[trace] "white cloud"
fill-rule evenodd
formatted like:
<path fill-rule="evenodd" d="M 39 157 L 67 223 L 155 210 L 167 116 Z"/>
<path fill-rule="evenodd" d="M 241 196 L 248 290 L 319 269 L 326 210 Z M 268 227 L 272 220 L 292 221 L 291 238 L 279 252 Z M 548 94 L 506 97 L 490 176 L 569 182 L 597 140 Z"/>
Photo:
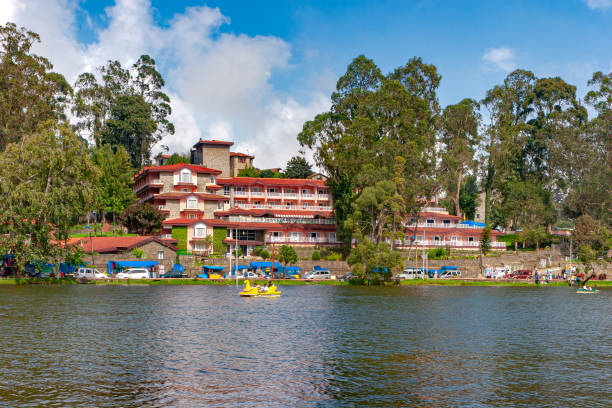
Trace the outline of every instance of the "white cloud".
<path fill-rule="evenodd" d="M 515 54 L 514 50 L 509 48 L 503 47 L 499 47 L 497 48 L 492 48 L 487 50 L 483 56 L 482 59 L 490 68 L 496 70 L 509 71 L 513 70 L 516 66 L 515 58 Z"/>
<path fill-rule="evenodd" d="M 585 0 L 585 2 L 590 9 L 599 9 L 601 10 L 606 9 L 612 6 L 612 0 Z"/>
<path fill-rule="evenodd" d="M 191 7 L 169 20 L 167 26 L 161 27 L 155 23 L 150 0 L 117 0 L 115 4 L 105 10 L 107 26 L 96 31 L 96 41 L 85 46 L 78 41 L 74 22 L 79 0 L 28 0 L 27 6 L 20 0 L 3 0 L 0 15 L 41 34 L 42 44 L 36 48 L 36 52 L 49 58 L 58 70 L 72 83 L 80 72 L 89 71 L 111 59 L 119 60 L 123 65 L 131 65 L 143 52 L 152 55 L 163 69 L 173 108 L 172 118 L 176 128 L 175 134 L 162 141 L 173 151 L 186 152 L 199 137 L 234 140 L 236 150 L 245 150 L 256 156 L 255 165 L 265 168 L 282 166 L 298 149 L 296 137 L 304 122 L 329 107 L 329 89 L 313 89 L 305 101 L 298 101 L 276 89 L 270 81 L 276 71 L 290 69 L 291 46 L 278 37 L 219 33 L 219 27 L 230 22 L 219 9 L 206 7 Z"/>

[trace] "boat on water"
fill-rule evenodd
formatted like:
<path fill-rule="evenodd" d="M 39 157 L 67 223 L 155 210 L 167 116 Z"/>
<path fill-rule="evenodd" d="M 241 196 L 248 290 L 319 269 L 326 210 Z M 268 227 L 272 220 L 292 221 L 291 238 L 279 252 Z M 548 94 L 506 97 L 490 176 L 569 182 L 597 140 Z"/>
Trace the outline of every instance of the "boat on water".
<path fill-rule="evenodd" d="M 272 298 L 281 296 L 282 292 L 277 290 L 277 285 L 272 285 L 266 288 L 258 286 L 251 286 L 249 281 L 247 279 L 244 289 L 238 294 L 242 297 L 263 297 Z"/>
<path fill-rule="evenodd" d="M 578 288 L 576 291 L 576 293 L 597 293 L 600 291 L 597 289 L 590 289 Z"/>

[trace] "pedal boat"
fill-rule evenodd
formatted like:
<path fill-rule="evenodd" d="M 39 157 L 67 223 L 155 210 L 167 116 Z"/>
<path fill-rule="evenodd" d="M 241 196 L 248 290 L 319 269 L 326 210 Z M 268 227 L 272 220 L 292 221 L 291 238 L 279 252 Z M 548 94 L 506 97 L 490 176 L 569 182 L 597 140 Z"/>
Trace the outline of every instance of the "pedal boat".
<path fill-rule="evenodd" d="M 279 297 L 282 292 L 277 290 L 276 285 L 270 286 L 267 291 L 260 290 L 257 286 L 251 286 L 249 281 L 247 279 L 244 289 L 238 294 L 242 297 L 265 297 L 270 298 Z"/>
<path fill-rule="evenodd" d="M 590 289 L 578 288 L 576 291 L 576 293 L 597 293 L 600 291 L 597 289 Z"/>

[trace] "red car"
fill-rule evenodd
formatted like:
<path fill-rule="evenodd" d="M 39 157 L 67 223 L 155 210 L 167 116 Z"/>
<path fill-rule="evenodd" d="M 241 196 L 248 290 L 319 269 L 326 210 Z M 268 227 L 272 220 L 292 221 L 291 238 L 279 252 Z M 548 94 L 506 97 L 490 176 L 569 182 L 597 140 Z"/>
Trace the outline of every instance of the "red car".
<path fill-rule="evenodd" d="M 531 279 L 532 277 L 533 272 L 530 270 L 518 270 L 513 272 L 508 275 L 509 278 L 518 279 Z"/>

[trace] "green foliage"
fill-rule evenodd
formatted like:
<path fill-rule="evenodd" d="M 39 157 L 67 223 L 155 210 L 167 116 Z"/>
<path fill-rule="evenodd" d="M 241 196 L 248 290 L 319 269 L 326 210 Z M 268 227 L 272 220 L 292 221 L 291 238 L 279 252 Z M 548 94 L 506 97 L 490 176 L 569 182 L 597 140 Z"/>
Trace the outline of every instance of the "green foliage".
<path fill-rule="evenodd" d="M 491 247 L 492 238 L 491 237 L 491 229 L 487 226 L 482 230 L 480 240 L 480 248 L 481 252 L 485 255 L 490 251 Z"/>
<path fill-rule="evenodd" d="M 283 175 L 287 178 L 299 178 L 303 179 L 309 177 L 312 173 L 312 168 L 310 164 L 304 157 L 300 156 L 294 156 L 288 161 Z"/>
<path fill-rule="evenodd" d="M 317 261 L 321 260 L 321 255 L 319 251 L 315 250 L 316 251 L 313 251 L 311 258 L 313 261 Z"/>
<path fill-rule="evenodd" d="M 286 245 L 282 245 L 279 251 L 278 256 L 278 261 L 285 266 L 288 264 L 295 264 L 298 259 L 297 253 L 293 247 Z M 283 271 L 283 278 L 285 274 Z"/>
<path fill-rule="evenodd" d="M 137 258 L 143 258 L 145 254 L 144 250 L 143 250 L 139 248 L 135 248 L 132 250 L 132 254 Z"/>
<path fill-rule="evenodd" d="M 544 228 L 540 226 L 535 228 L 527 227 L 522 230 L 518 235 L 518 239 L 528 245 L 535 245 L 538 250 L 540 245 L 544 243 L 549 243 L 551 239 L 549 235 Z"/>
<path fill-rule="evenodd" d="M 133 169 L 130 162 L 130 157 L 126 151 L 122 146 L 117 147 L 114 151 L 108 144 L 100 147 L 93 149 L 91 156 L 93 162 L 99 170 L 103 177 L 100 178 L 100 189 L 98 197 L 98 205 L 103 211 L 103 213 L 111 212 L 117 214 L 125 210 L 135 199 L 132 188 L 133 178 Z"/>
<path fill-rule="evenodd" d="M 270 258 L 270 253 L 265 249 L 264 249 L 260 251 L 259 255 L 262 259 L 266 260 Z"/>
<path fill-rule="evenodd" d="M 173 153 L 170 157 L 166 162 L 167 165 L 174 164 L 186 163 L 190 163 L 190 159 L 188 155 L 181 155 L 177 153 Z"/>
<path fill-rule="evenodd" d="M 240 170 L 238 174 L 237 173 L 237 177 L 260 177 L 260 171 L 257 169 L 253 167 L 247 167 L 245 168 Z"/>
<path fill-rule="evenodd" d="M 225 250 L 225 245 L 223 242 L 227 236 L 227 229 L 224 227 L 213 227 L 213 249 L 214 253 L 222 254 Z M 185 238 L 186 241 L 186 235 Z"/>
<path fill-rule="evenodd" d="M 25 135 L 37 132 L 38 127 L 47 121 L 66 121 L 65 109 L 72 94 L 71 87 L 62 75 L 52 72 L 53 65 L 46 58 L 32 53 L 32 48 L 40 41 L 40 37 L 35 33 L 23 28 L 19 28 L 12 22 L 0 27 L 0 153 L 10 143 L 19 142 Z"/>
<path fill-rule="evenodd" d="M 178 241 L 176 247 L 180 250 L 186 250 L 187 248 L 187 227 L 185 226 L 173 226 L 172 229 L 172 238 Z"/>
<path fill-rule="evenodd" d="M 427 258 L 431 260 L 439 260 L 446 259 L 446 254 L 445 249 L 440 247 L 441 248 L 436 248 L 428 249 L 427 252 Z"/>
<path fill-rule="evenodd" d="M 338 261 L 342 259 L 342 255 L 337 253 L 332 253 L 326 256 L 325 255 L 325 259 L 329 261 Z"/>
<path fill-rule="evenodd" d="M 70 250 L 52 242 L 67 240 L 74 219 L 88 210 L 94 204 L 98 191 L 99 172 L 90 160 L 84 145 L 67 126 L 48 121 L 34 133 L 24 135 L 19 143 L 10 143 L 0 155 L 0 233 L 0 253 L 7 253 L 11 252 L 15 255 L 18 268 L 22 269 L 29 260 L 54 263 Z"/>
<path fill-rule="evenodd" d="M 347 263 L 352 267 L 352 271 L 354 275 L 371 279 L 388 279 L 392 276 L 392 272 L 402 267 L 401 254 L 397 251 L 392 251 L 387 242 L 382 242 L 376 245 L 366 237 L 356 245 L 347 259 Z M 384 267 L 388 269 L 387 273 L 382 272 Z"/>
<path fill-rule="evenodd" d="M 461 187 L 459 199 L 459 203 L 461 211 L 465 218 L 469 220 L 474 220 L 475 215 L 477 207 L 480 205 L 478 198 L 478 193 L 479 193 L 477 184 L 476 177 L 472 175 L 465 177 Z"/>
<path fill-rule="evenodd" d="M 269 169 L 264 169 L 266 170 L 262 170 L 259 174 L 259 177 L 264 178 L 282 178 L 282 174 L 278 172 L 275 172 Z"/>
<path fill-rule="evenodd" d="M 165 214 L 156 207 L 148 203 L 146 204 L 136 204 L 129 207 L 123 212 L 121 213 L 119 218 L 122 225 L 127 228 L 129 232 L 134 232 L 140 235 L 149 235 L 160 230 L 163 222 L 165 218 Z"/>

